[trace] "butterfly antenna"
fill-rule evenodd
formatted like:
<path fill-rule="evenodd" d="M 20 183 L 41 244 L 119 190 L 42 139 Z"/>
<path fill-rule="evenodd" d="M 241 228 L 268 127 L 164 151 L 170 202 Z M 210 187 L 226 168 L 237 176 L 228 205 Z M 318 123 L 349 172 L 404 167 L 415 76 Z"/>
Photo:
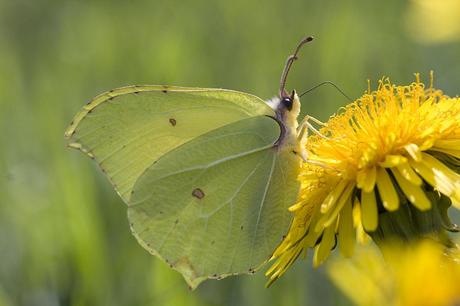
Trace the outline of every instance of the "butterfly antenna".
<path fill-rule="evenodd" d="M 281 76 L 280 85 L 279 95 L 280 97 L 284 97 L 288 96 L 287 92 L 285 91 L 285 87 L 288 74 L 292 65 L 294 61 L 298 59 L 297 55 L 303 45 L 313 40 L 313 36 L 309 36 L 302 39 L 299 43 L 294 53 L 288 57 L 283 72 Z"/>
<path fill-rule="evenodd" d="M 330 85 L 332 86 L 338 91 L 347 99 L 351 102 L 353 102 L 353 100 L 341 89 L 334 83 L 330 81 L 325 81 L 321 83 L 317 85 L 316 85 L 299 95 L 299 98 L 308 93 L 324 85 Z"/>

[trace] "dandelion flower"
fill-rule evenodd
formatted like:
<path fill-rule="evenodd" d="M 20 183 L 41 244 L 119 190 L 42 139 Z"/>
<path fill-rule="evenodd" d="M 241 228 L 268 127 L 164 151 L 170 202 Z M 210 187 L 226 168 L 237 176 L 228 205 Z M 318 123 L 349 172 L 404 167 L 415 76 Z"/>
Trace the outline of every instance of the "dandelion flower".
<path fill-rule="evenodd" d="M 373 305 L 378 306 L 444 306 L 457 305 L 460 301 L 460 258 L 459 253 L 446 250 L 443 245 L 430 241 L 425 241 L 404 247 L 400 244 L 386 244 L 382 249 L 384 257 L 376 248 L 361 248 L 353 259 L 334 260 L 328 267 L 328 273 L 334 282 L 356 305 L 361 306 Z M 356 283 L 360 283 L 361 290 L 356 290 Z"/>
<path fill-rule="evenodd" d="M 323 262 L 337 243 L 343 256 L 352 256 L 356 238 L 361 241 L 369 239 L 368 234 L 375 240 L 393 234 L 408 239 L 435 232 L 440 239 L 447 237 L 444 228 L 455 229 L 447 216 L 447 209 L 451 204 L 460 209 L 460 99 L 448 97 L 431 86 L 427 89 L 420 81 L 417 73 L 415 82 L 407 86 L 396 86 L 387 79 L 380 81 L 377 91 L 368 91 L 360 98 L 343 108 L 340 114 L 332 116 L 320 131 L 325 137 L 314 135 L 308 138 L 307 149 L 311 154 L 310 158 L 320 163 L 323 167 L 307 163 L 303 164 L 300 176 L 301 190 L 297 203 L 289 208 L 295 217 L 285 238 L 275 251 L 272 258 L 277 260 L 267 273 L 272 281 L 282 275 L 291 264 L 309 248 L 314 248 L 313 264 L 317 266 Z"/>

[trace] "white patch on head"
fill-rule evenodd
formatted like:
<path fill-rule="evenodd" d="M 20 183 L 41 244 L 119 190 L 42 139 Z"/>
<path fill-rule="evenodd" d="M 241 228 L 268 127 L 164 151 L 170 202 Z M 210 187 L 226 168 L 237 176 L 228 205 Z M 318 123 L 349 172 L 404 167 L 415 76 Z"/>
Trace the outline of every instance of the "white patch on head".
<path fill-rule="evenodd" d="M 266 101 L 265 101 L 272 109 L 276 111 L 277 110 L 279 105 L 281 101 L 282 100 L 278 97 L 276 96 L 272 98 Z"/>

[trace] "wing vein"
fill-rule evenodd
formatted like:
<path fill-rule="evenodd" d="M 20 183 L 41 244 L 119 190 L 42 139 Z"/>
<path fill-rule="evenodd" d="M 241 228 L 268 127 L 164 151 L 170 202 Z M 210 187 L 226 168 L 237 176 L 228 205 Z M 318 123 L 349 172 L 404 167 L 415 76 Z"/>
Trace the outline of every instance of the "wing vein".
<path fill-rule="evenodd" d="M 258 169 L 265 159 L 261 160 L 254 169 L 243 183 L 235 194 L 235 195 L 239 193 L 243 187 L 245 185 Z M 230 272 L 233 266 L 236 253 L 238 249 L 238 245 L 241 239 L 241 235 L 238 236 L 238 241 L 236 242 L 232 256 L 231 262 L 230 265 L 229 270 Z M 234 196 L 232 199 L 232 204 L 231 208 L 233 209 L 233 204 Z M 229 230 L 229 234 L 231 231 L 232 230 Z"/>
<path fill-rule="evenodd" d="M 253 251 L 254 249 L 254 244 L 257 234 L 259 224 L 261 215 L 265 202 L 266 196 L 268 192 L 269 186 L 270 186 L 274 168 L 276 160 L 276 155 L 277 154 L 273 155 L 273 159 L 269 174 L 265 188 L 263 196 L 260 203 L 260 206 L 256 223 L 255 227 L 252 241 L 251 246 L 250 258 L 250 262 L 252 262 Z M 265 245 L 267 245 L 266 241 L 266 237 L 264 237 L 264 241 Z"/>
<path fill-rule="evenodd" d="M 209 217 L 214 214 L 225 206 L 225 204 L 227 204 L 235 199 L 236 195 L 238 195 L 241 190 L 242 189 L 257 170 L 265 159 L 263 159 L 263 160 L 256 164 L 256 165 L 254 168 L 243 181 L 243 183 L 239 185 L 235 192 L 234 192 L 230 198 L 221 205 L 214 210 L 207 214 L 207 216 L 202 216 L 205 217 Z"/>
<path fill-rule="evenodd" d="M 208 164 L 191 167 L 170 173 L 166 175 L 155 179 L 154 181 L 161 180 L 168 177 L 196 170 L 205 170 L 215 166 L 221 163 L 242 157 L 255 153 L 259 152 L 272 147 L 273 145 L 271 144 L 266 146 L 247 151 L 240 153 L 232 155 L 226 157 L 212 162 Z M 143 203 L 151 198 L 154 194 L 149 194 L 149 196 L 145 198 L 138 200 L 139 201 L 129 203 L 129 206 L 135 206 Z M 153 183 L 153 181 L 152 181 L 148 183 Z"/>

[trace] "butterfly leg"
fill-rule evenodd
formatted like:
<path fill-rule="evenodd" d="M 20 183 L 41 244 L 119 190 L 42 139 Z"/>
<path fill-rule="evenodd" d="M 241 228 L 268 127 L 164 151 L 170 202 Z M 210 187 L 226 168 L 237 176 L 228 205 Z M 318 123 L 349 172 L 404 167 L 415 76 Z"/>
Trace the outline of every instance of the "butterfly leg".
<path fill-rule="evenodd" d="M 315 128 L 311 122 L 313 122 L 321 126 L 326 126 L 328 125 L 315 118 L 307 115 L 303 119 L 299 125 L 300 126 L 296 129 L 298 130 L 298 135 L 302 134 L 302 130 L 307 129 L 311 130 L 313 132 L 322 138 L 330 140 L 330 138 L 322 134 L 319 130 Z"/>
<path fill-rule="evenodd" d="M 307 115 L 303 119 L 297 129 L 297 138 L 300 149 L 301 155 L 304 160 L 306 160 L 308 156 L 308 153 L 306 149 L 306 145 L 309 134 L 309 130 L 310 130 L 317 135 L 324 139 L 328 139 L 329 140 L 330 138 L 324 135 L 311 124 L 310 121 L 311 121 L 323 126 L 326 126 L 326 124 L 313 117 Z"/>
<path fill-rule="evenodd" d="M 344 138 L 344 136 L 334 137 L 330 137 L 323 134 L 316 128 L 310 123 L 310 121 L 315 123 L 323 127 L 327 127 L 327 124 L 313 117 L 306 115 L 299 125 L 298 129 L 297 127 L 298 135 L 302 134 L 302 129 L 308 129 L 314 132 L 315 134 L 324 139 L 331 141 L 339 140 Z"/>
<path fill-rule="evenodd" d="M 319 120 L 314 117 L 307 115 L 306 115 L 302 121 L 302 123 L 305 121 L 311 121 L 319 125 L 324 127 L 328 125 L 327 124 Z"/>
<path fill-rule="evenodd" d="M 298 152 L 300 152 L 300 156 L 304 162 L 325 168 L 329 169 L 333 169 L 332 167 L 322 162 L 315 160 L 309 159 L 310 154 L 306 148 L 306 146 L 309 134 L 308 131 L 310 130 L 322 138 L 330 140 L 330 138 L 322 134 L 309 122 L 310 120 L 320 125 L 325 126 L 327 125 L 315 118 L 306 115 L 298 127 L 298 132 L 297 136 L 298 142 L 299 147 Z"/>

